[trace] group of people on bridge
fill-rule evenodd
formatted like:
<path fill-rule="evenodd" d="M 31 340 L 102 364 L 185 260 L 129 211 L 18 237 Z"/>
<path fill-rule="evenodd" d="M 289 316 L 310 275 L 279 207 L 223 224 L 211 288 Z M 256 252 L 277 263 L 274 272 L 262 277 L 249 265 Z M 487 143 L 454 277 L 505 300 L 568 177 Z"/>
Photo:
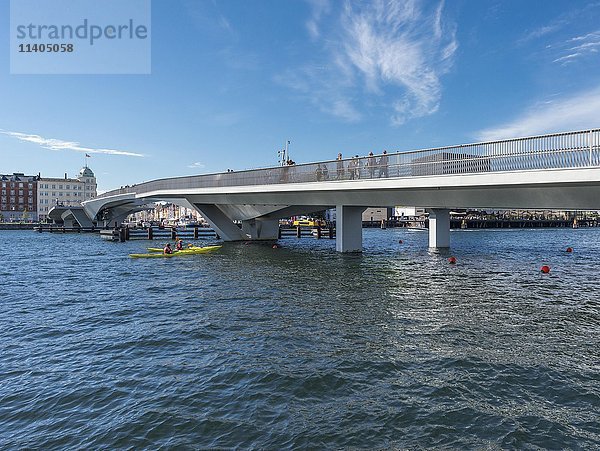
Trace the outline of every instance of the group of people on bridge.
<path fill-rule="evenodd" d="M 381 156 L 378 159 L 371 151 L 367 157 L 361 158 L 357 155 L 348 161 L 346 166 L 341 153 L 338 153 L 335 167 L 337 180 L 353 180 L 363 178 L 384 178 L 388 177 L 388 158 L 387 151 L 384 150 Z M 330 180 L 329 170 L 326 163 L 318 163 L 315 172 L 317 181 L 323 181 Z"/>

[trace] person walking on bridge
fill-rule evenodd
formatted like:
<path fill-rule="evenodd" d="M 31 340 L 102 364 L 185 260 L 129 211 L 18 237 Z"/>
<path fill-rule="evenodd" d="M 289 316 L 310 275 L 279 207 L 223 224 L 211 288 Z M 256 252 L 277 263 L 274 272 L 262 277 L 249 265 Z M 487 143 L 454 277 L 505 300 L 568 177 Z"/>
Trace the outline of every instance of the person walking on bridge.
<path fill-rule="evenodd" d="M 388 157 L 387 152 L 388 151 L 384 150 L 382 155 L 379 160 L 379 178 L 386 177 L 387 179 L 388 175 Z"/>
<path fill-rule="evenodd" d="M 320 163 L 318 163 L 315 171 L 316 179 L 318 182 L 323 180 L 323 171 Z"/>
<path fill-rule="evenodd" d="M 374 178 L 376 163 L 376 159 L 374 156 L 373 152 L 369 152 L 369 154 L 366 161 L 366 166 L 368 171 L 369 177 L 370 179 Z"/>
<path fill-rule="evenodd" d="M 354 155 L 356 156 L 352 159 L 353 173 L 352 179 L 360 179 L 361 163 L 358 155 Z"/>
<path fill-rule="evenodd" d="M 343 180 L 345 175 L 344 163 L 342 157 L 342 153 L 338 153 L 337 159 L 336 161 L 337 179 L 339 180 Z"/>

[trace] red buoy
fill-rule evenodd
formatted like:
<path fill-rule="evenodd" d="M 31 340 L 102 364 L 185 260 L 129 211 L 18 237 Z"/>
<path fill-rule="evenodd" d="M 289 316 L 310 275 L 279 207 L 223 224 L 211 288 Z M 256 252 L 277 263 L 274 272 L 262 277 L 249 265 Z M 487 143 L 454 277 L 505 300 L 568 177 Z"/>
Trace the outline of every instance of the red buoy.
<path fill-rule="evenodd" d="M 399 240 L 399 244 L 403 244 L 403 240 Z"/>
<path fill-rule="evenodd" d="M 457 260 L 456 257 L 452 256 L 448 258 L 448 262 L 451 264 L 456 264 Z"/>
<path fill-rule="evenodd" d="M 277 244 L 273 244 L 272 248 L 275 249 L 277 249 L 279 246 Z"/>
<path fill-rule="evenodd" d="M 550 272 L 550 267 L 547 265 L 543 265 L 541 268 L 541 272 L 546 274 Z"/>
<path fill-rule="evenodd" d="M 573 248 L 571 247 L 567 247 L 566 251 L 567 253 L 571 253 L 573 252 Z"/>

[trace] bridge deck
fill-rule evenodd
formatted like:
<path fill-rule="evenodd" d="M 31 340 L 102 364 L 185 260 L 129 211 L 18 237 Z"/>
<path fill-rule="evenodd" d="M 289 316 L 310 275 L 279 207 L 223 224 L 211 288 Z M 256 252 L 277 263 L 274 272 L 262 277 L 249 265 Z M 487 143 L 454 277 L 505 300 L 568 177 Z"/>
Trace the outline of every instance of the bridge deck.
<path fill-rule="evenodd" d="M 222 173 L 160 179 L 121 188 L 104 193 L 96 198 L 110 197 L 121 194 L 134 193 L 138 195 L 157 191 L 228 187 L 338 181 L 349 181 L 386 178 L 405 178 L 429 176 L 458 175 L 530 170 L 594 167 L 600 165 L 600 129 L 593 129 L 490 142 L 486 142 L 428 149 L 320 162 Z"/>

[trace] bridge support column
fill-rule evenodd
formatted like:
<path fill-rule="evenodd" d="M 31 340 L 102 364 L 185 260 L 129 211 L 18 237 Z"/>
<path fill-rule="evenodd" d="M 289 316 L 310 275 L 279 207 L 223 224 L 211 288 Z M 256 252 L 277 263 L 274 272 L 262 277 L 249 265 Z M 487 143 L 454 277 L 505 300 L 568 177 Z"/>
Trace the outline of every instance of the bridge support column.
<path fill-rule="evenodd" d="M 365 208 L 361 207 L 337 205 L 336 208 L 336 250 L 339 252 L 362 252 L 362 214 Z"/>
<path fill-rule="evenodd" d="M 251 219 L 242 221 L 242 231 L 250 240 L 277 240 L 279 236 L 279 221 L 276 219 Z"/>
<path fill-rule="evenodd" d="M 216 205 L 206 204 L 192 204 L 209 223 L 216 233 L 226 241 L 242 241 L 247 239 L 240 228 Z"/>
<path fill-rule="evenodd" d="M 122 224 L 127 218 L 131 214 L 131 210 L 127 209 L 115 208 L 111 213 L 108 218 L 102 220 L 103 227 L 111 227 L 111 225 L 115 223 L 118 225 Z"/>
<path fill-rule="evenodd" d="M 429 217 L 429 247 L 437 249 L 450 247 L 450 211 L 447 209 L 428 209 Z"/>

